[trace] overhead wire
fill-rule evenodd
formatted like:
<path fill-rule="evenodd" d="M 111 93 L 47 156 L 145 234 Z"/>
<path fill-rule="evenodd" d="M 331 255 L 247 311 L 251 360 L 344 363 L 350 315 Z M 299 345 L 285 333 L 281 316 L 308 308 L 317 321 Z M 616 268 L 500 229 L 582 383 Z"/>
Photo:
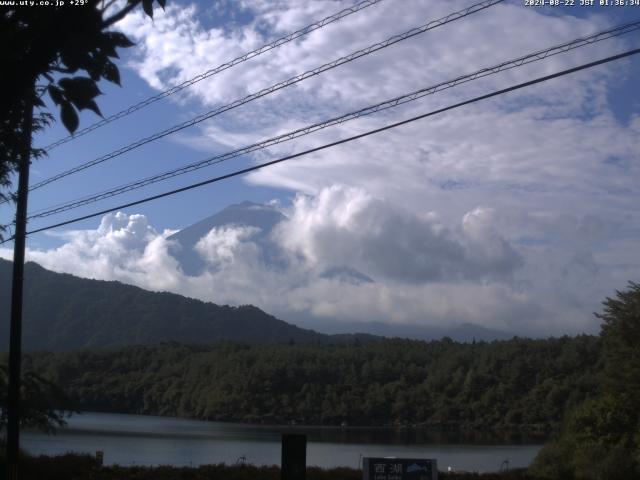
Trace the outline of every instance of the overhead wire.
<path fill-rule="evenodd" d="M 366 107 L 362 109 L 307 126 L 225 153 L 213 156 L 206 159 L 97 193 L 34 212 L 27 219 L 42 218 L 67 211 L 134 190 L 174 177 L 227 161 L 233 158 L 301 137 L 325 128 L 343 123 L 407 103 L 452 87 L 547 58 L 640 29 L 640 19 L 603 31 L 531 53 L 443 82 Z"/>
<path fill-rule="evenodd" d="M 615 55 L 610 56 L 605 58 L 521 83 L 442 108 L 356 135 L 267 162 L 186 186 L 107 209 L 29 231 L 28 235 L 67 225 L 109 213 L 194 189 L 264 168 L 312 153 L 350 142 L 420 120 L 435 115 L 507 93 L 533 85 L 627 57 L 640 53 L 640 47 Z M 0 243 L 2 244 L 14 239 L 9 238 Z"/>
<path fill-rule="evenodd" d="M 112 152 L 43 180 L 31 186 L 30 191 L 37 189 L 56 181 L 121 155 L 149 143 L 197 124 L 225 112 L 285 88 L 334 68 L 418 35 L 481 11 L 506 0 L 485 0 L 459 11 L 454 12 L 446 16 L 423 25 L 393 36 L 387 39 L 318 67 L 276 84 L 240 99 L 197 116 L 191 119 L 120 148 Z"/>
<path fill-rule="evenodd" d="M 229 61 L 219 65 L 181 83 L 159 93 L 90 125 L 74 133 L 60 139 L 44 147 L 44 151 L 49 151 L 59 146 L 142 109 L 160 100 L 175 94 L 203 80 L 281 46 L 350 15 L 383 1 L 384 0 L 364 0 L 358 3 L 277 39 L 258 48 L 243 54 Z"/>

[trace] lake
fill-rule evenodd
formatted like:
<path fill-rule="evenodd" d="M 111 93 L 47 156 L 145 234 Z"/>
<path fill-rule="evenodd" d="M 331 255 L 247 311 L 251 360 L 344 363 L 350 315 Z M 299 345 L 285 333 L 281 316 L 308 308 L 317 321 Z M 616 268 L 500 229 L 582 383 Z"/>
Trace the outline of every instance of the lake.
<path fill-rule="evenodd" d="M 383 456 L 437 458 L 439 469 L 444 470 L 449 466 L 459 469 L 482 472 L 498 470 L 504 461 L 508 460 L 510 468 L 527 467 L 543 444 L 541 438 L 527 438 L 519 436 L 497 437 L 490 435 L 465 435 L 409 429 L 342 427 L 272 426 L 200 421 L 166 417 L 99 413 L 85 413 L 72 416 L 68 421 L 68 426 L 52 436 L 30 431 L 22 432 L 21 445 L 28 453 L 54 455 L 69 452 L 85 452 L 93 454 L 98 450 L 104 451 L 104 464 L 197 466 L 203 464 L 222 463 L 233 464 L 243 458 L 255 465 L 280 465 L 281 433 L 303 433 L 307 435 L 307 464 L 328 468 L 337 466 L 360 467 L 362 456 Z"/>

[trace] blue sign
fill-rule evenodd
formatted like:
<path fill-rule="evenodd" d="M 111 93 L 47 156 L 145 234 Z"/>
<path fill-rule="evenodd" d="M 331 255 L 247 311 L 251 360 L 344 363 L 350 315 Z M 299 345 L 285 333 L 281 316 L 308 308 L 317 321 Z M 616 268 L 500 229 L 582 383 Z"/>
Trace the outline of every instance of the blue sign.
<path fill-rule="evenodd" d="M 435 459 L 418 459 L 396 458 L 377 458 L 365 457 L 363 460 L 363 480 L 437 480 L 438 473 L 437 468 L 437 463 Z"/>

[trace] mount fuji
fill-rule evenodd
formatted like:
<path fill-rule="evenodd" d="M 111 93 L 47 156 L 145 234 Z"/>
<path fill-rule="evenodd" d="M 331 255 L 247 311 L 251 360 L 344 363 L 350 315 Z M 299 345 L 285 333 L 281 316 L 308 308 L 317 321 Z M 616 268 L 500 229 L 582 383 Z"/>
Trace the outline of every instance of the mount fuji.
<path fill-rule="evenodd" d="M 190 276 L 198 276 L 204 271 L 205 261 L 196 249 L 196 245 L 213 229 L 233 226 L 238 227 L 254 227 L 258 231 L 250 237 L 252 242 L 258 245 L 263 260 L 268 267 L 284 267 L 285 255 L 281 248 L 272 238 L 273 231 L 281 222 L 286 221 L 287 217 L 275 208 L 271 206 L 245 201 L 239 204 L 230 205 L 219 212 L 179 231 L 167 238 L 171 243 L 168 251 L 178 262 L 183 272 Z M 372 279 L 356 269 L 346 265 L 335 265 L 327 268 L 320 274 L 321 278 L 334 279 L 356 283 L 372 283 Z"/>

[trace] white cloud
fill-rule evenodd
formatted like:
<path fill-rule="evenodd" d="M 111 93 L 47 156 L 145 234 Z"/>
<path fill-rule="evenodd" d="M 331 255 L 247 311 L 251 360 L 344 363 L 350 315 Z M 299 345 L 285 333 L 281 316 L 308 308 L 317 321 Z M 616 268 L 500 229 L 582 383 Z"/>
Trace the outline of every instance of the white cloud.
<path fill-rule="evenodd" d="M 509 273 L 517 266 L 518 256 L 488 224 L 479 218 L 482 211 L 478 210 L 464 218 L 463 238 L 459 240 L 444 226 L 428 216 L 417 216 L 396 207 L 387 202 L 375 199 L 359 189 L 335 186 L 321 191 L 317 197 L 298 196 L 294 203 L 293 212 L 289 222 L 284 222 L 278 232 L 280 242 L 287 248 L 301 255 L 313 264 L 325 262 L 331 265 L 350 265 L 375 278 L 383 278 L 412 283 L 457 279 L 461 280 L 474 279 Z"/>
<path fill-rule="evenodd" d="M 70 231 L 66 235 L 68 241 L 61 246 L 51 250 L 28 250 L 26 258 L 54 271 L 71 273 L 86 278 L 109 280 L 117 280 L 154 290 L 175 289 L 180 281 L 175 260 L 167 254 L 167 243 L 165 239 L 171 232 L 158 233 L 149 225 L 144 215 L 129 215 L 119 212 L 115 214 L 108 214 L 103 217 L 99 227 L 95 230 Z"/>
<path fill-rule="evenodd" d="M 442 114 L 387 132 L 256 172 L 248 177 L 249 184 L 290 190 L 298 195 L 274 239 L 287 261 L 277 268 L 267 263 L 255 231 L 238 226 L 214 230 L 197 245 L 208 266 L 200 278 L 184 276 L 168 251 L 167 233 L 158 233 L 140 216 L 106 216 L 98 230 L 69 232 L 68 242 L 54 251 L 29 251 L 29 257 L 47 267 L 93 278 L 116 279 L 157 290 L 165 289 L 221 303 L 253 303 L 284 318 L 295 313 L 349 320 L 372 320 L 443 325 L 459 321 L 541 334 L 594 330 L 597 323 L 591 316 L 602 298 L 635 277 L 640 266 L 637 254 L 640 191 L 639 116 L 637 110 L 627 121 L 616 117 L 610 103 L 611 92 L 629 71 L 624 62 L 601 67 Z M 509 59 L 601 30 L 610 24 L 597 14 L 583 20 L 506 3 L 345 65 L 206 122 L 178 138 L 182 145 L 206 151 L 226 151 Z M 131 67 L 155 89 L 164 89 L 353 3 L 345 1 L 263 1 L 217 2 L 207 12 L 200 6 L 167 5 L 166 13 L 157 11 L 153 23 L 140 14 L 128 16 L 119 26 L 140 44 Z M 203 112 L 405 30 L 469 5 L 469 1 L 432 2 L 405 0 L 402 8 L 388 0 L 193 86 L 178 96 L 186 114 Z M 452 89 L 402 107 L 276 146 L 254 156 L 254 160 L 269 159 L 334 141 L 525 80 L 599 58 L 625 47 L 626 39 L 605 42 Z M 376 283 L 349 283 L 321 276 L 324 269 L 348 264 L 374 279 Z M 248 20 L 207 27 L 204 13 Z"/>
<path fill-rule="evenodd" d="M 567 232 L 561 244 L 540 244 L 510 237 L 515 220 L 495 209 L 478 206 L 458 218 L 457 227 L 449 228 L 441 221 L 439 212 L 425 207 L 419 215 L 358 188 L 332 186 L 313 196 L 299 194 L 266 243 L 258 228 L 232 225 L 214 228 L 196 244 L 196 252 L 206 261 L 203 273 L 196 277 L 184 275 L 169 251 L 169 232 L 157 233 L 142 215 L 111 214 L 104 217 L 98 229 L 67 232 L 67 243 L 50 250 L 28 250 L 27 258 L 55 271 L 72 273 L 84 277 L 121 281 L 157 291 L 166 290 L 217 303 L 245 304 L 250 302 L 286 320 L 294 318 L 298 320 L 367 321 L 445 326 L 467 323 L 537 335 L 596 331 L 597 322 L 590 313 L 598 308 L 599 301 L 612 292 L 606 287 L 631 272 L 639 263 L 620 265 L 617 271 L 607 267 L 613 263 L 584 243 L 577 247 L 570 243 L 577 233 L 599 239 L 603 227 L 596 218 L 564 218 L 539 215 L 538 234 L 561 223 Z M 362 282 L 324 274 L 335 267 L 347 267 L 373 278 L 374 282 Z M 267 250 L 276 251 L 280 262 L 270 262 Z"/>
<path fill-rule="evenodd" d="M 539 49 L 574 39 L 604 29 L 606 22 L 597 18 L 582 20 L 571 17 L 549 16 L 520 6 L 503 4 L 435 29 L 302 82 L 278 95 L 260 100 L 224 116 L 244 120 L 244 130 L 254 125 L 259 117 L 274 111 L 285 117 L 292 112 L 313 111 L 316 116 L 364 105 L 448 79 Z M 164 89 L 226 62 L 269 41 L 352 4 L 352 2 L 320 1 L 302 3 L 291 0 L 284 2 L 248 2 L 241 5 L 255 17 L 250 23 L 206 28 L 202 22 L 202 7 L 169 5 L 165 13 L 158 12 L 152 24 L 142 14 L 132 15 L 119 23 L 119 27 L 139 42 L 137 59 L 131 64 L 153 88 Z M 391 1 L 382 2 L 198 83 L 184 93 L 209 107 L 228 102 L 334 60 L 347 54 L 469 6 L 469 2 L 459 0 L 439 3 L 405 0 L 401 9 Z M 556 109 L 579 108 L 602 103 L 604 80 L 611 76 L 601 71 L 578 82 L 557 83 L 552 89 L 537 90 L 536 98 L 545 97 L 547 105 Z M 622 42 L 613 40 L 536 64 L 535 71 L 544 74 L 616 49 Z M 480 84 L 491 86 L 529 79 L 533 69 L 525 66 Z M 235 11 L 231 8 L 223 14 L 230 15 Z M 484 90 L 472 87 L 470 93 Z"/>
<path fill-rule="evenodd" d="M 634 116 L 626 126 L 616 119 L 609 106 L 609 92 L 628 71 L 622 61 L 443 114 L 385 133 L 256 172 L 248 177 L 251 183 L 312 193 L 335 184 L 365 186 L 370 193 L 417 212 L 421 205 L 446 205 L 445 218 L 456 218 L 479 205 L 518 208 L 518 215 L 562 205 L 580 209 L 596 196 L 606 195 L 609 201 L 595 205 L 597 216 L 605 217 L 620 209 L 612 204 L 638 197 L 638 166 L 637 139 L 640 132 L 640 116 Z M 213 119 L 181 138 L 181 143 L 207 151 L 227 151 L 342 113 L 528 53 L 600 31 L 611 24 L 597 14 L 585 19 L 559 15 L 544 15 L 542 11 L 505 3 L 452 23 L 330 71 Z M 172 5 L 151 24 L 141 15 L 128 17 L 120 26 L 142 45 L 134 68 L 155 87 L 163 88 L 201 73 L 208 66 L 216 66 L 285 33 L 347 6 L 352 2 L 283 0 L 276 2 L 243 2 L 238 8 L 251 13 L 253 20 L 227 28 L 203 26 L 200 7 L 179 8 Z M 206 80 L 185 91 L 199 109 L 215 107 L 370 44 L 470 5 L 470 1 L 429 2 L 406 0 L 400 10 L 387 0 Z M 255 155 L 255 159 L 268 159 L 324 144 L 483 93 L 598 58 L 623 48 L 627 41 L 623 38 L 602 42 L 456 88 L 388 112 L 290 141 Z"/>
<path fill-rule="evenodd" d="M 230 227 L 214 228 L 196 244 L 195 249 L 205 261 L 212 265 L 217 265 L 225 263 L 232 263 L 239 256 L 246 259 L 249 255 L 255 257 L 257 253 L 255 245 L 247 241 L 250 237 L 259 232 L 258 228 L 253 227 L 229 226 Z"/>

